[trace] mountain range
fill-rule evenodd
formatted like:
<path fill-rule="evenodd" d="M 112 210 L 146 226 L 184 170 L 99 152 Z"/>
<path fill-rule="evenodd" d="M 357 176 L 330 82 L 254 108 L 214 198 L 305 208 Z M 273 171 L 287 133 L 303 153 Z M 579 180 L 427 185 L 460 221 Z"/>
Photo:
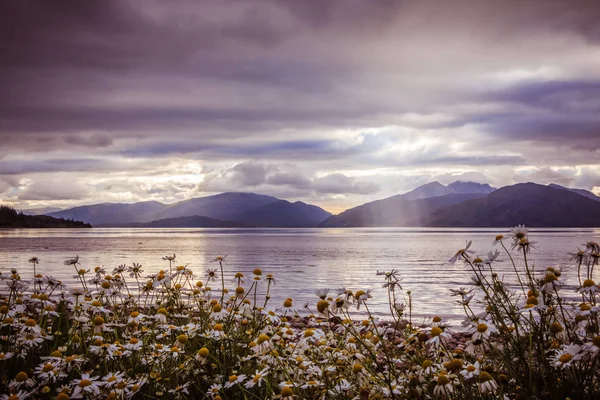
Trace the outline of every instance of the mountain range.
<path fill-rule="evenodd" d="M 470 182 L 456 182 L 446 186 L 438 182 L 430 182 L 407 193 L 368 203 L 352 208 L 332 217 L 321 223 L 320 227 L 362 227 L 385 226 L 421 226 L 425 218 L 438 209 L 463 202 L 470 199 L 485 197 L 496 189 L 486 184 L 481 184 Z"/>
<path fill-rule="evenodd" d="M 140 202 L 131 204 L 115 203 L 106 203 L 76 207 L 71 209 L 49 213 L 50 216 L 84 221 L 97 227 L 108 226 L 170 227 L 174 226 L 181 227 L 315 227 L 332 215 L 319 207 L 298 201 L 293 203 L 270 196 L 257 194 L 228 192 L 222 194 L 191 199 L 172 204 L 165 204 L 158 202 Z"/>
<path fill-rule="evenodd" d="M 496 189 L 487 184 L 459 181 L 446 185 L 436 182 L 425 184 L 409 192 L 364 204 L 334 215 L 319 207 L 298 201 L 292 202 L 260 194 L 231 192 L 191 199 L 172 204 L 149 201 L 130 204 L 116 203 L 102 203 L 46 213 L 52 217 L 82 221 L 97 227 L 329 227 L 397 227 L 405 226 L 420 227 L 501 227 L 522 224 L 537 227 L 600 227 L 600 197 L 586 190 L 568 188 L 554 184 L 546 186 L 533 183 L 517 184 Z"/>

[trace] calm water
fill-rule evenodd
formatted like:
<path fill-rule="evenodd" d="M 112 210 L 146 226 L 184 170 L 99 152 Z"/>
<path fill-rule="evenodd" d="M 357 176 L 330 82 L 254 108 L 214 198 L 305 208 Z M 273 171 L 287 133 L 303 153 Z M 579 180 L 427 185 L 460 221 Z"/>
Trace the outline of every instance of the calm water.
<path fill-rule="evenodd" d="M 33 269 L 27 260 L 34 255 L 41 259 L 39 270 L 43 273 L 52 275 L 68 284 L 74 283 L 72 268 L 63 266 L 64 259 L 79 255 L 83 267 L 90 268 L 103 264 L 108 270 L 120 264 L 142 263 L 145 273 L 152 273 L 169 266 L 161 257 L 173 253 L 177 254 L 177 265 L 188 264 L 203 280 L 205 268 L 218 267 L 213 261 L 216 256 L 227 255 L 225 265 L 226 278 L 230 281 L 236 271 L 242 271 L 251 279 L 251 271 L 257 267 L 275 275 L 276 285 L 272 294 L 271 307 L 278 307 L 285 298 L 292 296 L 296 307 L 301 308 L 304 302 L 309 302 L 314 310 L 315 299 L 314 290 L 320 288 L 373 289 L 374 298 L 370 302 L 373 311 L 385 318 L 387 307 L 385 290 L 381 289 L 382 277 L 376 275 L 377 270 L 399 269 L 403 278 L 402 287 L 413 292 L 415 315 L 420 319 L 425 316 L 442 315 L 454 322 L 462 318 L 462 309 L 450 295 L 448 289 L 468 285 L 471 275 L 469 267 L 459 263 L 451 265 L 446 261 L 469 240 L 473 241 L 472 249 L 482 256 L 495 247 L 491 244 L 496 234 L 507 233 L 508 229 L 431 229 L 413 228 L 322 229 L 107 229 L 60 229 L 0 230 L 0 271 L 6 272 L 13 266 L 27 278 Z M 566 267 L 565 276 L 567 283 L 575 283 L 575 275 L 567 254 L 589 240 L 600 241 L 600 229 L 545 229 L 530 231 L 530 239 L 539 243 L 531 256 L 538 270 L 559 264 Z M 509 278 L 514 274 L 511 267 L 503 261 L 495 269 Z"/>

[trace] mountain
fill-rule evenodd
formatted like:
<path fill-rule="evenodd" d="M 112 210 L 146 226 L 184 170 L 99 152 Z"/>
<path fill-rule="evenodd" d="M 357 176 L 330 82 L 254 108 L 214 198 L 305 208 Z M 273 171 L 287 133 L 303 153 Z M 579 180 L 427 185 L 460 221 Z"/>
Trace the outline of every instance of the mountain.
<path fill-rule="evenodd" d="M 22 209 L 21 212 L 26 215 L 46 215 L 50 213 L 61 211 L 63 210 L 63 208 L 53 207 L 41 207 L 43 208 Z"/>
<path fill-rule="evenodd" d="M 394 197 L 402 198 L 406 200 L 415 200 L 423 198 L 436 197 L 445 195 L 451 193 L 451 190 L 447 187 L 436 181 L 420 186 L 413 190 L 403 194 L 399 195 L 393 196 Z"/>
<path fill-rule="evenodd" d="M 467 181 L 468 182 L 462 181 L 457 181 L 446 186 L 451 192 L 456 194 L 475 193 L 481 193 L 488 194 L 498 189 L 492 187 L 488 184 L 483 184 Z"/>
<path fill-rule="evenodd" d="M 421 186 L 407 193 L 372 202 L 347 210 L 324 221 L 320 226 L 325 227 L 363 227 L 386 226 L 420 226 L 421 222 L 434 211 L 445 206 L 457 204 L 470 199 L 484 197 L 495 189 L 486 184 L 481 184 L 470 182 L 454 182 L 446 187 L 438 182 L 432 182 Z"/>
<path fill-rule="evenodd" d="M 593 193 L 589 191 L 581 189 L 574 189 L 568 188 L 555 184 L 549 184 L 548 186 L 552 188 L 566 190 L 571 192 L 576 193 L 596 201 L 600 201 L 600 197 L 597 196 Z"/>
<path fill-rule="evenodd" d="M 524 183 L 501 188 L 491 193 L 487 197 L 483 198 L 468 200 L 459 204 L 438 209 L 423 221 L 423 226 L 438 227 L 506 227 L 521 224 L 534 227 L 600 227 L 600 202 L 569 190 L 530 183 Z"/>
<path fill-rule="evenodd" d="M 483 197 L 487 194 L 477 193 L 471 194 L 449 194 L 442 196 L 433 197 L 414 200 L 404 198 L 400 195 L 369 203 L 353 208 L 342 213 L 331 217 L 322 223 L 320 227 L 378 227 L 421 226 L 421 221 L 438 209 L 446 206 L 460 203 L 470 199 Z"/>
<path fill-rule="evenodd" d="M 125 223 L 114 225 L 108 224 L 101 227 L 133 227 L 156 228 L 227 228 L 244 227 L 238 222 L 219 220 L 197 215 L 195 216 L 191 216 L 156 220 L 151 222 L 143 223 Z"/>
<path fill-rule="evenodd" d="M 0 228 L 90 228 L 91 226 L 82 222 L 69 220 L 59 219 L 43 215 L 37 215 L 33 216 L 22 213 L 19 213 L 11 207 L 4 206 L 0 206 Z"/>
<path fill-rule="evenodd" d="M 217 195 L 195 198 L 168 205 L 160 211 L 152 215 L 153 220 L 160 219 L 181 217 L 186 216 L 199 215 L 215 219 L 237 221 L 242 216 L 253 210 L 278 201 L 275 197 L 251 193 L 244 193 L 228 192 Z"/>
<path fill-rule="evenodd" d="M 147 201 L 130 204 L 118 203 L 107 203 L 85 206 L 81 206 L 57 212 L 46 214 L 56 218 L 64 218 L 84 221 L 95 226 L 110 224 L 117 224 L 127 222 L 149 222 L 153 220 L 153 216 L 166 206 L 162 203 L 154 201 Z"/>
<path fill-rule="evenodd" d="M 299 201 L 292 203 L 285 200 L 280 200 L 255 209 L 254 209 L 240 216 L 239 221 L 251 226 L 276 227 L 315 227 L 333 215 L 317 206 L 307 204 Z"/>
<path fill-rule="evenodd" d="M 230 192 L 217 195 L 191 199 L 168 205 L 158 202 L 143 202 L 130 204 L 114 203 L 106 203 L 87 206 L 83 206 L 48 214 L 54 217 L 77 219 L 85 221 L 97 226 L 139 226 L 156 221 L 161 224 L 180 224 L 194 226 L 218 226 L 223 224 L 241 227 L 247 226 L 268 227 L 315 227 L 332 215 L 319 207 L 299 202 L 292 203 L 271 196 L 249 193 L 236 193 Z M 182 220 L 172 221 L 184 217 L 192 219 L 186 221 Z M 204 221 L 197 220 L 204 216 Z"/>
<path fill-rule="evenodd" d="M 487 184 L 482 184 L 471 182 L 457 181 L 446 186 L 436 181 L 420 186 L 413 190 L 399 196 L 406 200 L 415 200 L 425 198 L 438 197 L 450 194 L 490 193 L 496 189 Z"/>

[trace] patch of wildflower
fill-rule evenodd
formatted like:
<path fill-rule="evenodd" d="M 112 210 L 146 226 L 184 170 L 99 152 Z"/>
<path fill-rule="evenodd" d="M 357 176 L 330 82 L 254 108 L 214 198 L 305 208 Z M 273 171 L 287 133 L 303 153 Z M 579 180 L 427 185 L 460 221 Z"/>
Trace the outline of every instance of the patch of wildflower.
<path fill-rule="evenodd" d="M 225 286 L 225 257 L 216 257 L 217 268 L 209 268 L 200 281 L 186 265 L 175 266 L 175 254 L 164 257 L 170 268 L 145 276 L 141 265 L 85 268 L 78 256 L 64 263 L 73 268 L 79 285 L 69 289 L 52 277 L 36 275 L 31 281 L 23 279 L 15 269 L 4 275 L 0 301 L 0 387 L 4 398 L 84 398 L 89 399 L 180 398 L 365 399 L 444 398 L 448 399 L 499 398 L 594 398 L 600 395 L 599 367 L 600 337 L 597 300 L 600 290 L 593 276 L 598 245 L 590 241 L 573 259 L 580 274 L 580 285 L 566 297 L 561 268 L 550 267 L 538 274 L 528 264 L 532 248 L 528 229 L 520 225 L 507 236 L 525 264 L 517 266 L 501 235 L 493 242 L 504 249 L 517 275 L 517 285 L 506 283 L 495 272 L 495 264 L 502 262 L 499 251 L 490 252 L 486 257 L 473 257 L 469 242 L 451 258 L 451 262 L 463 261 L 473 275 L 473 287 L 451 289 L 466 316 L 464 332 L 455 332 L 437 315 L 426 325 L 416 326 L 412 320 L 412 299 L 410 291 L 403 292 L 399 270 L 379 271 L 388 294 L 391 320 L 381 321 L 369 312 L 372 295 L 368 288 L 318 289 L 313 303 L 306 305 L 309 315 L 300 316 L 291 297 L 269 309 L 270 292 L 275 286 L 275 276 L 256 268 L 246 283 L 243 273 L 236 273 L 229 288 Z M 361 309 L 365 319 L 354 320 L 352 310 Z M 29 261 L 35 269 L 40 259 Z"/>

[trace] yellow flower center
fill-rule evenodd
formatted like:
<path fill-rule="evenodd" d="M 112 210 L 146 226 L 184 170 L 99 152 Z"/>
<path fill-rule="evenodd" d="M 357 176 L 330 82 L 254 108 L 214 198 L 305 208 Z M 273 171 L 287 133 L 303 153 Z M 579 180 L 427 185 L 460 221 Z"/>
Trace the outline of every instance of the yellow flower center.
<path fill-rule="evenodd" d="M 90 386 L 92 384 L 91 380 L 86 379 L 82 379 L 78 385 L 78 386 L 83 388 L 84 387 Z"/>
<path fill-rule="evenodd" d="M 586 279 L 583 283 L 583 287 L 586 288 L 592 287 L 595 286 L 595 282 L 594 281 L 590 279 Z"/>
<path fill-rule="evenodd" d="M 484 371 L 483 370 L 479 376 L 479 382 L 485 382 L 490 381 L 493 379 L 491 375 L 488 372 Z"/>
<path fill-rule="evenodd" d="M 317 302 L 317 309 L 320 313 L 324 313 L 326 311 L 329 306 L 329 302 L 326 302 L 328 301 L 322 299 Z"/>
<path fill-rule="evenodd" d="M 450 382 L 449 378 L 445 375 L 439 375 L 437 380 L 437 384 L 440 385 L 446 385 Z"/>
<path fill-rule="evenodd" d="M 270 339 L 266 334 L 262 334 L 258 337 L 257 341 L 257 345 L 258 343 L 259 345 Z"/>
<path fill-rule="evenodd" d="M 207 348 L 203 347 L 198 351 L 198 355 L 199 355 L 204 358 L 208 357 L 209 353 L 209 350 Z"/>
<path fill-rule="evenodd" d="M 188 336 L 186 334 L 182 334 L 178 336 L 177 339 L 178 342 L 184 344 L 188 342 Z"/>
<path fill-rule="evenodd" d="M 566 354 L 562 354 L 559 358 L 558 361 L 562 363 L 567 363 L 572 360 L 573 356 L 571 354 L 565 353 Z"/>

